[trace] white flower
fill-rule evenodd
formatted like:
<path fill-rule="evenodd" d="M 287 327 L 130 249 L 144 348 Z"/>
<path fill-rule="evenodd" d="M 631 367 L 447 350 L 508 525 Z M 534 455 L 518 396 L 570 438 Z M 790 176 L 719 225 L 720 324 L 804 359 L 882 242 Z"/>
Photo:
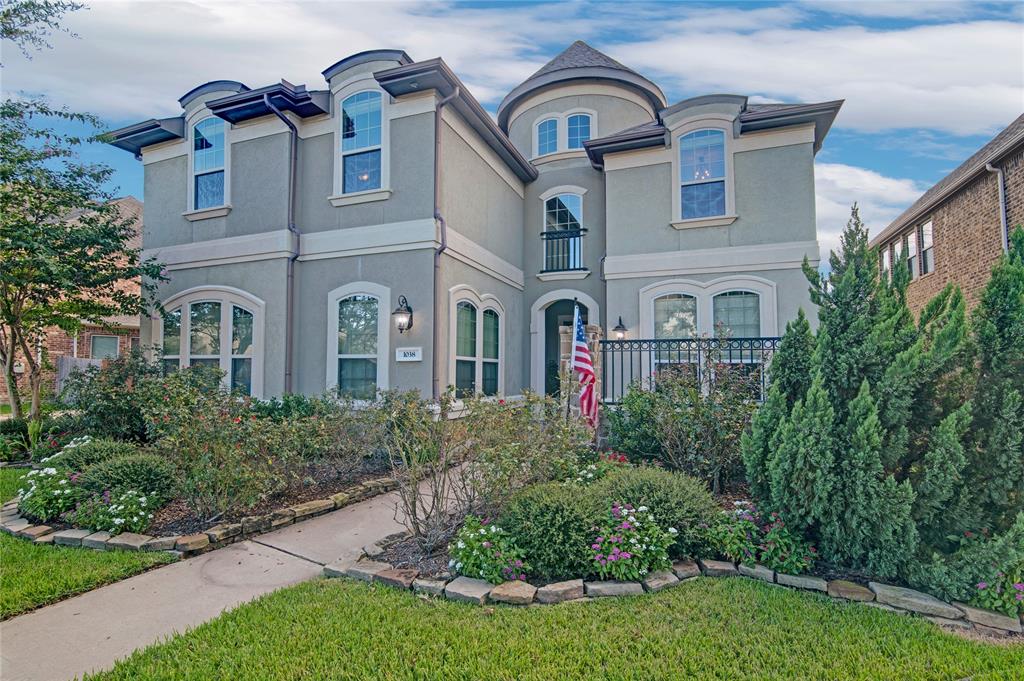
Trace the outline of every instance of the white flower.
<path fill-rule="evenodd" d="M 648 510 L 648 507 L 644 506 L 640 506 L 637 510 L 639 512 L 644 512 Z"/>
<path fill-rule="evenodd" d="M 631 515 L 628 518 L 629 522 L 634 523 L 636 523 L 637 522 L 635 516 Z"/>
<path fill-rule="evenodd" d="M 675 535 L 673 534 L 677 534 L 678 531 L 673 527 L 669 527 L 668 530 L 669 533 Z"/>
<path fill-rule="evenodd" d="M 60 485 L 64 485 L 68 484 L 68 483 L 67 479 L 61 479 L 59 482 Z"/>
<path fill-rule="evenodd" d="M 641 575 L 643 575 L 647 574 L 647 569 L 645 568 L 643 568 L 639 571 Z"/>
<path fill-rule="evenodd" d="M 48 467 L 43 469 L 42 473 L 46 475 L 54 475 L 57 473 L 56 469 L 51 467 Z"/>
<path fill-rule="evenodd" d="M 464 541 L 460 540 L 457 544 L 457 548 L 462 549 L 464 549 L 466 545 Z"/>
<path fill-rule="evenodd" d="M 498 529 L 495 525 L 491 525 L 490 527 L 490 531 L 493 533 L 497 532 L 498 530 Z"/>
<path fill-rule="evenodd" d="M 632 537 L 634 538 L 631 538 L 630 542 L 635 545 L 639 543 L 637 539 L 638 538 Z"/>
<path fill-rule="evenodd" d="M 114 518 L 113 521 L 115 525 L 120 525 L 124 523 L 124 519 L 120 518 Z"/>
<path fill-rule="evenodd" d="M 450 559 L 448 563 L 448 567 L 451 568 L 455 566 L 456 562 L 454 559 Z"/>
<path fill-rule="evenodd" d="M 484 528 L 480 528 L 478 532 L 481 535 L 485 535 L 486 533 L 486 529 Z"/>

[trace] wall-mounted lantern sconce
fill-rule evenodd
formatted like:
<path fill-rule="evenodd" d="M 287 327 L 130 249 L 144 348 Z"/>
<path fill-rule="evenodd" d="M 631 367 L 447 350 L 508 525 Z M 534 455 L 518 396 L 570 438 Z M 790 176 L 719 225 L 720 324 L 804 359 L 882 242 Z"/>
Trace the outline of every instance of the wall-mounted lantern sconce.
<path fill-rule="evenodd" d="M 400 294 L 398 301 L 398 307 L 392 313 L 392 317 L 399 332 L 403 333 L 407 330 L 412 328 L 413 324 L 413 312 L 405 296 Z"/>
<path fill-rule="evenodd" d="M 627 330 L 620 315 L 618 319 L 618 323 L 612 330 L 616 340 L 620 340 L 624 339 L 628 330 Z"/>

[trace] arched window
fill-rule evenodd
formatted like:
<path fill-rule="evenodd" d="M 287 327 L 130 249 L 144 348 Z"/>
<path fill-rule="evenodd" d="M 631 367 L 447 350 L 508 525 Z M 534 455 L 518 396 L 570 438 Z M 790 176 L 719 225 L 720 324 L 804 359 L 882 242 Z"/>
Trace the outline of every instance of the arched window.
<path fill-rule="evenodd" d="M 697 298 L 693 296 L 679 293 L 671 293 L 655 298 L 653 302 L 654 310 L 654 338 L 659 339 L 676 339 L 689 338 L 697 336 L 698 323 L 697 308 Z"/>
<path fill-rule="evenodd" d="M 760 297 L 757 293 L 746 291 L 728 291 L 713 296 L 713 321 L 716 333 L 721 329 L 732 338 L 757 338 L 761 336 L 760 304 Z"/>
<path fill-rule="evenodd" d="M 583 143 L 589 140 L 591 136 L 591 116 L 587 114 L 571 114 L 567 120 L 567 127 L 568 149 L 583 149 Z"/>
<path fill-rule="evenodd" d="M 491 397 L 502 392 L 502 356 L 503 348 L 501 328 L 501 311 L 494 296 L 479 296 L 466 288 L 452 295 L 455 306 L 453 362 L 454 366 L 452 377 L 458 398 L 469 397 L 478 394 Z"/>
<path fill-rule="evenodd" d="M 582 195 L 566 193 L 550 197 L 544 201 L 544 262 L 543 271 L 565 271 L 583 268 L 582 257 L 582 236 L 584 231 L 582 220 Z"/>
<path fill-rule="evenodd" d="M 725 134 L 723 130 L 709 129 L 702 129 L 683 135 L 679 141 L 680 165 L 681 219 L 694 219 L 726 215 L 726 197 Z"/>
<path fill-rule="evenodd" d="M 192 186 L 193 202 L 192 209 L 198 210 L 222 206 L 226 203 L 225 196 L 225 122 L 219 118 L 209 117 L 196 124 L 193 128 L 193 140 L 192 167 L 193 179 Z"/>
<path fill-rule="evenodd" d="M 204 365 L 219 369 L 224 373 L 224 385 L 232 390 L 257 396 L 262 395 L 262 302 L 224 289 L 198 289 L 180 294 L 165 303 L 166 314 L 160 322 L 160 333 L 165 371 L 173 371 L 183 367 Z"/>
<path fill-rule="evenodd" d="M 342 101 L 341 112 L 342 193 L 346 194 L 380 189 L 382 185 L 382 100 L 380 91 L 364 91 L 351 95 Z"/>
<path fill-rule="evenodd" d="M 339 393 L 357 399 L 374 399 L 378 385 L 378 340 L 380 319 L 378 298 L 363 293 L 342 298 L 338 303 L 337 348 L 337 388 Z"/>
<path fill-rule="evenodd" d="M 558 120 L 555 118 L 549 118 L 540 122 L 537 127 L 537 156 L 558 152 Z"/>

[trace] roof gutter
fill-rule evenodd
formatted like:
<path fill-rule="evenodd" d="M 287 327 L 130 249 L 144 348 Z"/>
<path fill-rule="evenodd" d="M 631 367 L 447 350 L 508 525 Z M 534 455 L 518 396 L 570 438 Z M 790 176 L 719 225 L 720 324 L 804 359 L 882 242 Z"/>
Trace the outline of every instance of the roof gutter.
<path fill-rule="evenodd" d="M 438 101 L 435 107 L 434 127 L 433 202 L 433 215 L 440 232 L 439 246 L 435 249 L 433 264 L 433 319 L 432 362 L 432 396 L 435 401 L 439 401 L 441 396 L 440 382 L 441 368 L 441 354 L 440 350 L 442 342 L 441 331 L 442 326 L 439 321 L 442 317 L 442 301 L 440 296 L 441 282 L 441 256 L 447 249 L 447 232 L 446 223 L 440 209 L 441 149 L 441 117 L 443 107 L 460 95 L 460 87 L 456 85 L 451 93 Z"/>
<path fill-rule="evenodd" d="M 285 334 L 285 360 L 284 393 L 293 393 L 293 362 L 294 344 L 293 339 L 295 287 L 294 282 L 295 263 L 300 253 L 301 234 L 295 223 L 296 183 L 297 166 L 298 136 L 297 128 L 272 101 L 269 94 L 263 94 L 263 103 L 289 128 L 289 145 L 290 149 L 288 188 L 287 227 L 292 236 L 292 250 L 287 262 L 286 285 Z"/>
<path fill-rule="evenodd" d="M 1007 212 L 1005 190 L 1005 182 L 1004 173 L 1002 169 L 990 163 L 985 163 L 985 170 L 996 175 L 998 186 L 998 190 L 1001 232 L 1001 243 L 1004 254 L 1008 254 L 1008 235 Z"/>

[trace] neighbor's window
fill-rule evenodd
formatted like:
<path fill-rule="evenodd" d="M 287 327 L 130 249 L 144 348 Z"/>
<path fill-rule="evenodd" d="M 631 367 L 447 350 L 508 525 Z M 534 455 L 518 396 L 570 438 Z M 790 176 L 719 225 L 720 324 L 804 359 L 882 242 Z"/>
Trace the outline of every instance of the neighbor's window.
<path fill-rule="evenodd" d="M 567 120 L 568 138 L 568 149 L 583 149 L 583 143 L 590 139 L 591 131 L 591 119 L 590 115 L 584 114 L 574 114 L 569 116 Z"/>
<path fill-rule="evenodd" d="M 725 215 L 726 211 L 725 186 L 725 134 L 722 130 L 704 129 L 687 134 L 680 138 L 680 147 L 681 219 L 692 219 Z"/>
<path fill-rule="evenodd" d="M 343 101 L 341 115 L 342 193 L 346 194 L 381 189 L 382 139 L 382 98 L 379 92 L 365 91 L 354 94 Z"/>
<path fill-rule="evenodd" d="M 654 335 L 656 339 L 674 339 L 691 338 L 697 336 L 697 299 L 693 296 L 682 294 L 668 294 L 654 299 Z"/>
<path fill-rule="evenodd" d="M 198 210 L 225 205 L 225 124 L 222 119 L 211 117 L 201 121 L 193 127 L 193 209 Z"/>
<path fill-rule="evenodd" d="M 110 359 L 117 358 L 119 353 L 118 344 L 118 336 L 114 335 L 93 335 L 91 338 L 90 357 L 93 359 Z"/>
<path fill-rule="evenodd" d="M 919 275 L 918 252 L 918 240 L 916 231 L 906 235 L 906 248 L 908 268 L 912 279 L 916 279 Z"/>
<path fill-rule="evenodd" d="M 558 149 L 558 142 L 557 135 L 558 121 L 554 118 L 550 118 L 545 120 L 538 124 L 537 131 L 537 155 L 539 156 L 556 152 Z"/>
<path fill-rule="evenodd" d="M 357 399 L 373 399 L 376 393 L 377 385 L 379 302 L 377 298 L 366 294 L 358 294 L 342 299 L 338 304 L 338 362 L 337 386 L 339 393 Z"/>
<path fill-rule="evenodd" d="M 882 281 L 887 282 L 890 280 L 891 276 L 892 261 L 891 254 L 891 249 L 889 244 L 885 244 L 882 249 L 880 254 L 881 260 L 881 277 Z"/>
<path fill-rule="evenodd" d="M 499 391 L 500 361 L 500 316 L 497 310 L 489 308 L 484 309 L 481 314 L 477 307 L 468 301 L 460 301 L 456 308 L 455 371 L 456 393 L 458 397 L 471 397 L 477 393 L 487 396 L 497 395 Z"/>
<path fill-rule="evenodd" d="M 922 274 L 926 274 L 934 271 L 934 258 L 933 227 L 932 222 L 929 221 L 921 226 L 921 246 Z"/>
<path fill-rule="evenodd" d="M 756 293 L 745 291 L 730 291 L 713 296 L 713 319 L 716 335 L 721 328 L 732 338 L 756 338 L 761 336 L 760 323 L 760 296 Z"/>

